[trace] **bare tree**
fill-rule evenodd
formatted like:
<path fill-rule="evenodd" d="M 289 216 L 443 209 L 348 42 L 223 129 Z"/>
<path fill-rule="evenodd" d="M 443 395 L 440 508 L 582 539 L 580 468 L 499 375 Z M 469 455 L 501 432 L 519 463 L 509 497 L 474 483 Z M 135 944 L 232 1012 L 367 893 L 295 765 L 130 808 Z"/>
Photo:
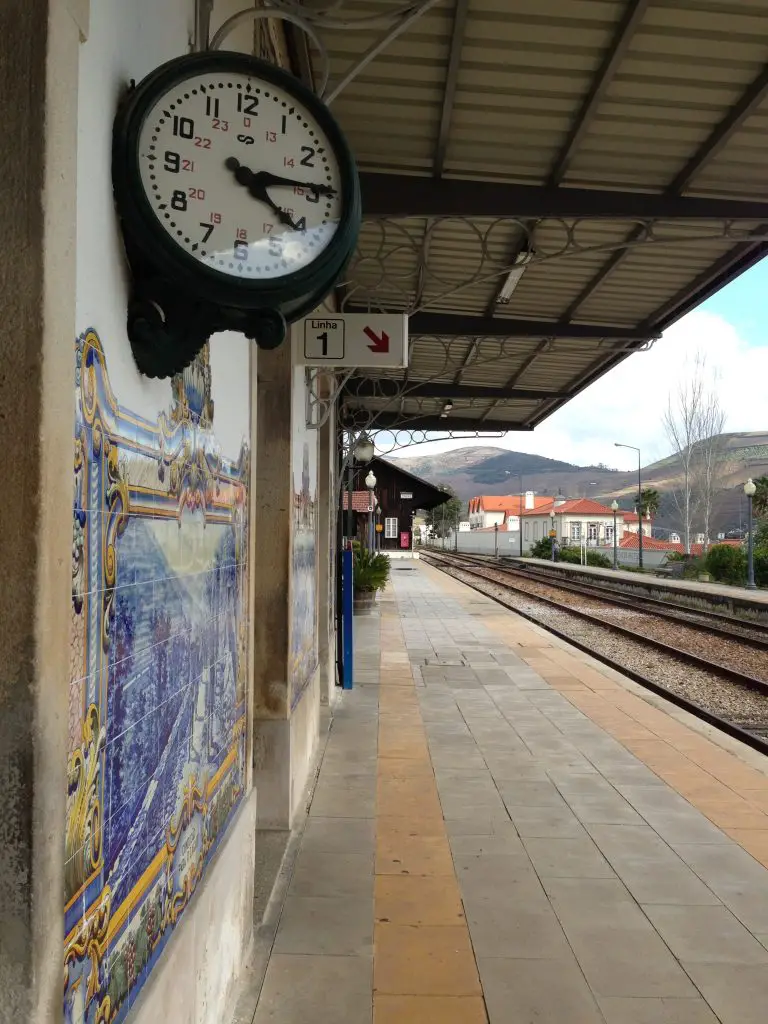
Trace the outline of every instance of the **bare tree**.
<path fill-rule="evenodd" d="M 702 390 L 697 427 L 698 440 L 696 444 L 694 464 L 695 489 L 697 493 L 700 518 L 704 539 L 703 551 L 707 551 L 710 544 L 714 499 L 722 488 L 725 476 L 728 471 L 723 433 L 726 417 L 717 392 L 718 373 L 713 374 L 713 386 L 707 391 Z M 702 370 L 706 367 L 702 360 Z"/>
<path fill-rule="evenodd" d="M 685 553 L 690 553 L 694 521 L 697 510 L 695 447 L 697 442 L 703 391 L 704 392 L 702 358 L 697 355 L 694 361 L 693 371 L 678 388 L 675 394 L 670 393 L 663 421 L 663 426 L 677 463 L 678 475 L 670 492 L 682 534 Z"/>
<path fill-rule="evenodd" d="M 670 394 L 663 424 L 677 463 L 677 478 L 670 493 L 674 504 L 682 534 L 686 553 L 690 553 L 694 526 L 697 521 L 702 523 L 705 550 L 709 543 L 714 499 L 721 487 L 727 471 L 722 433 L 725 425 L 725 416 L 717 391 L 717 372 L 709 372 L 704 355 L 699 353 L 695 356 L 689 373 L 674 395 Z"/>

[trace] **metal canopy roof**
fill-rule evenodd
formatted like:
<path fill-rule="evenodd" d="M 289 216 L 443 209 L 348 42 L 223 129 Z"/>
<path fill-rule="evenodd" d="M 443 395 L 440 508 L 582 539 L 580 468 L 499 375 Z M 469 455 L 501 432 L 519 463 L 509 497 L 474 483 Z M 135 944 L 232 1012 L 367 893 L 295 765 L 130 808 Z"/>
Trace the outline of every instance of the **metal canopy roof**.
<path fill-rule="evenodd" d="M 768 253 L 768 19 L 764 0 L 447 0 L 432 7 L 385 48 L 332 103 L 360 165 L 365 220 L 359 246 L 339 298 L 345 309 L 406 310 L 412 314 L 409 370 L 352 378 L 345 388 L 346 421 L 388 428 L 475 430 L 531 429 L 599 376 L 655 339 L 666 327 Z M 375 41 L 375 33 L 353 30 L 327 38 L 332 80 L 339 80 Z M 501 286 L 518 259 L 528 260 L 507 305 L 497 301 Z M 387 14 L 403 6 L 398 0 L 354 3 L 354 15 Z"/>

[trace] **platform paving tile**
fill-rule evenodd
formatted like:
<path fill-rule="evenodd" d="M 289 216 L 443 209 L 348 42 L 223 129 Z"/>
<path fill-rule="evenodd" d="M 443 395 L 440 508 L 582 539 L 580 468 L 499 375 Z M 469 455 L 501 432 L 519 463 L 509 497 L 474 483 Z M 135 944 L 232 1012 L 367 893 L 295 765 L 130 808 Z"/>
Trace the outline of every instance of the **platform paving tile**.
<path fill-rule="evenodd" d="M 362 684 L 339 702 L 254 1024 L 340 1021 L 363 1024 L 758 1024 L 765 1024 L 768 997 L 768 834 L 768 778 L 632 693 L 588 658 L 423 565 L 414 572 L 393 572 L 393 585 L 357 636 Z"/>
<path fill-rule="evenodd" d="M 371 1024 L 373 1017 L 371 992 L 372 984 L 372 956 L 290 955 L 275 953 L 270 959 L 253 1024 L 296 1024 L 310 1020 L 315 1024 L 338 1024 L 343 1021 L 349 1024 Z"/>

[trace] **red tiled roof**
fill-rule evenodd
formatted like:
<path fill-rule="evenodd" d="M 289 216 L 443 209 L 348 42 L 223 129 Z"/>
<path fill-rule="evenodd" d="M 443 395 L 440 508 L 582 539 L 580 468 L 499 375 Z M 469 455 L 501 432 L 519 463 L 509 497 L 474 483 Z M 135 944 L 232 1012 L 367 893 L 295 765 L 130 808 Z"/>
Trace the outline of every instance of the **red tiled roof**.
<path fill-rule="evenodd" d="M 521 504 L 525 499 L 518 495 L 504 495 L 500 496 L 490 495 L 479 495 L 470 500 L 470 512 L 502 512 L 515 515 L 519 514 Z M 554 499 L 550 496 L 533 496 L 534 508 L 550 504 Z"/>
<path fill-rule="evenodd" d="M 672 542 L 650 537 L 643 537 L 643 550 L 650 550 L 683 553 L 685 548 L 681 542 Z M 639 539 L 638 534 L 629 532 L 623 535 L 619 543 L 620 548 L 637 550 L 639 546 Z M 723 545 L 741 547 L 741 542 L 737 540 L 724 540 L 710 544 L 710 548 L 716 545 Z M 691 544 L 691 554 L 697 556 L 703 554 L 703 544 Z"/>
<path fill-rule="evenodd" d="M 637 523 L 639 519 L 637 512 L 623 511 L 623 518 L 625 524 L 630 523 Z M 653 522 L 653 516 L 648 517 L 647 516 L 643 518 L 643 522 Z"/>
<path fill-rule="evenodd" d="M 682 552 L 683 548 L 683 544 L 661 540 L 656 538 L 644 536 L 643 541 L 643 549 L 651 551 L 675 551 Z M 639 537 L 637 533 L 629 532 L 623 534 L 618 545 L 623 549 L 632 549 L 637 550 L 639 547 Z"/>
<path fill-rule="evenodd" d="M 591 499 L 573 499 L 556 506 L 551 500 L 545 508 L 524 511 L 522 515 L 527 516 L 549 514 L 554 511 L 556 515 L 566 514 L 579 515 L 590 515 L 613 516 L 613 510 Z M 617 516 L 622 517 L 622 511 L 618 509 Z"/>

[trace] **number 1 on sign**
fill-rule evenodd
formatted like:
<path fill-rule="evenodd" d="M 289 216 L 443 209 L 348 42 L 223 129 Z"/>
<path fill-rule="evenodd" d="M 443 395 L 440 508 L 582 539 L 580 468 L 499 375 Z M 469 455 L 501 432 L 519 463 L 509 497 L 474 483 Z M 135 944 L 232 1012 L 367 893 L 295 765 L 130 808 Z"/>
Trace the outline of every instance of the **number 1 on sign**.
<path fill-rule="evenodd" d="M 321 342 L 322 346 L 322 350 L 321 354 L 323 358 L 328 356 L 328 332 L 326 331 L 321 334 L 317 335 L 317 340 Z"/>

